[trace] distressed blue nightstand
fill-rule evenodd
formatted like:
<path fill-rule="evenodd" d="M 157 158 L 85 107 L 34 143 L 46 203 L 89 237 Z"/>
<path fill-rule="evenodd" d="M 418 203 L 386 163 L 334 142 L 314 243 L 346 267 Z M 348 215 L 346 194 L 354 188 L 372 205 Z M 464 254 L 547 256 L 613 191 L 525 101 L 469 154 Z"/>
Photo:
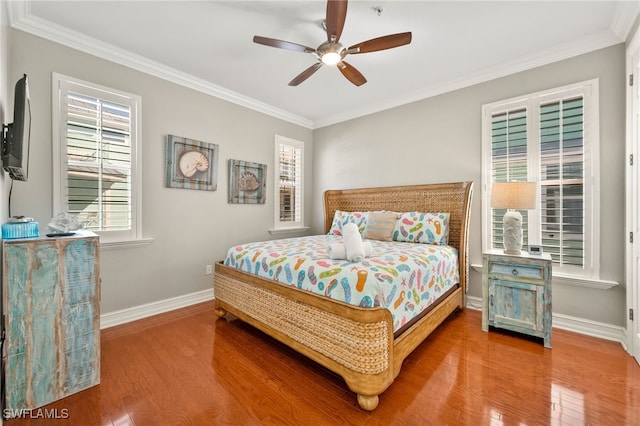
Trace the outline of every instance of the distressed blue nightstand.
<path fill-rule="evenodd" d="M 535 255 L 530 255 L 526 252 L 519 255 L 504 254 L 502 250 L 491 250 L 483 253 L 483 304 L 482 329 L 487 332 L 491 326 L 543 338 L 545 347 L 551 348 L 552 322 L 551 258 L 549 254 Z"/>

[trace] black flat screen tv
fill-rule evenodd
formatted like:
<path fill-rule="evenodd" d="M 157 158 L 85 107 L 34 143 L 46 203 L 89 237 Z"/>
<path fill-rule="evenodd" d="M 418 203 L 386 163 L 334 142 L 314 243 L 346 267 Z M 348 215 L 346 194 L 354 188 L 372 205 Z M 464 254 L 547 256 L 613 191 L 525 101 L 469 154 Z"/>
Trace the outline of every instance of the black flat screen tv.
<path fill-rule="evenodd" d="M 2 151 L 2 161 L 3 169 L 8 172 L 11 179 L 23 181 L 27 181 L 28 175 L 31 120 L 30 102 L 27 75 L 25 74 L 16 84 L 15 88 L 14 111 L 14 119 L 13 123 L 3 126 Z"/>

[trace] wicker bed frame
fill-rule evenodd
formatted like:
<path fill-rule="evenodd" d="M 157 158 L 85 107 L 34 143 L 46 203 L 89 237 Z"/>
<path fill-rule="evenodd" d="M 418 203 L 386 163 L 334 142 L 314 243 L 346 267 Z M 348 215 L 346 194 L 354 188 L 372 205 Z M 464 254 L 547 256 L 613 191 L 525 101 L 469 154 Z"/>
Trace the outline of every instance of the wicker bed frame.
<path fill-rule="evenodd" d="M 449 296 L 399 335 L 394 337 L 392 315 L 385 308 L 360 308 L 284 285 L 225 266 L 220 261 L 214 266 L 215 315 L 222 317 L 228 312 L 266 333 L 343 377 L 349 388 L 356 393 L 359 405 L 367 411 L 377 408 L 380 394 L 389 387 L 399 372 L 404 359 L 441 323 L 455 310 L 463 308 L 469 272 L 468 255 L 468 228 L 473 182 L 450 183 L 328 191 L 324 193 L 325 233 L 330 229 L 335 210 L 356 211 L 390 210 L 398 211 L 450 212 L 449 243 L 459 250 L 460 286 Z"/>

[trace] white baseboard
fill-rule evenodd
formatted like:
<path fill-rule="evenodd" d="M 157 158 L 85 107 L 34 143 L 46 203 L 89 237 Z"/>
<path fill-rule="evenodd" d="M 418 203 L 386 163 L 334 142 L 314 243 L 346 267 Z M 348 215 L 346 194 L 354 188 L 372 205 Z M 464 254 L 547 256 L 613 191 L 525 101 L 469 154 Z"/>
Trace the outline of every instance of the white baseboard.
<path fill-rule="evenodd" d="M 477 310 L 481 311 L 483 306 L 482 298 L 470 296 L 467 295 L 466 298 L 466 305 L 465 303 L 466 308 Z"/>
<path fill-rule="evenodd" d="M 212 289 L 208 289 L 201 291 L 179 296 L 172 298 L 146 304 L 107 313 L 101 315 L 100 320 L 100 328 L 103 329 L 123 324 L 151 316 L 167 312 L 199 303 L 211 300 L 215 297 Z"/>
<path fill-rule="evenodd" d="M 598 322 L 581 318 L 573 317 L 561 314 L 553 314 L 552 323 L 553 321 L 553 327 L 582 334 L 618 342 L 626 348 L 626 340 L 625 336 L 626 332 L 623 327 L 605 323 Z"/>
<path fill-rule="evenodd" d="M 623 327 L 614 325 L 561 314 L 553 313 L 552 318 L 553 328 L 561 329 L 590 336 L 618 342 L 626 349 L 626 331 Z M 482 310 L 482 299 L 477 297 L 466 296 L 466 307 L 470 309 Z"/>

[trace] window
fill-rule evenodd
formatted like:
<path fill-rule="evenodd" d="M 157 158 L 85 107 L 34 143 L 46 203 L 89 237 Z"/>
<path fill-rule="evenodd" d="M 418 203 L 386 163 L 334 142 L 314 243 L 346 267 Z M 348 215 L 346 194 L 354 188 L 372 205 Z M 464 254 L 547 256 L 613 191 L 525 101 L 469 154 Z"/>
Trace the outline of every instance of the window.
<path fill-rule="evenodd" d="M 276 170 L 275 181 L 278 182 L 278 189 L 275 202 L 275 229 L 294 228 L 303 228 L 303 168 L 304 146 L 303 142 L 276 135 L 275 140 L 275 158 Z"/>
<path fill-rule="evenodd" d="M 492 182 L 535 181 L 539 184 L 538 208 L 523 212 L 523 244 L 541 244 L 544 252 L 552 254 L 554 274 L 592 278 L 597 277 L 599 252 L 598 206 L 597 155 L 599 149 L 598 102 L 598 80 L 585 82 L 483 106 L 483 180 L 485 192 L 483 199 L 483 249 L 502 248 L 502 220 L 505 210 L 491 209 L 489 204 Z"/>
<path fill-rule="evenodd" d="M 141 239 L 141 212 L 139 200 L 140 188 L 138 134 L 138 117 L 141 101 L 137 96 L 60 75 L 53 74 L 53 92 L 54 212 L 64 211 L 78 216 L 85 224 L 85 229 L 98 233 L 102 242 L 116 242 Z"/>

